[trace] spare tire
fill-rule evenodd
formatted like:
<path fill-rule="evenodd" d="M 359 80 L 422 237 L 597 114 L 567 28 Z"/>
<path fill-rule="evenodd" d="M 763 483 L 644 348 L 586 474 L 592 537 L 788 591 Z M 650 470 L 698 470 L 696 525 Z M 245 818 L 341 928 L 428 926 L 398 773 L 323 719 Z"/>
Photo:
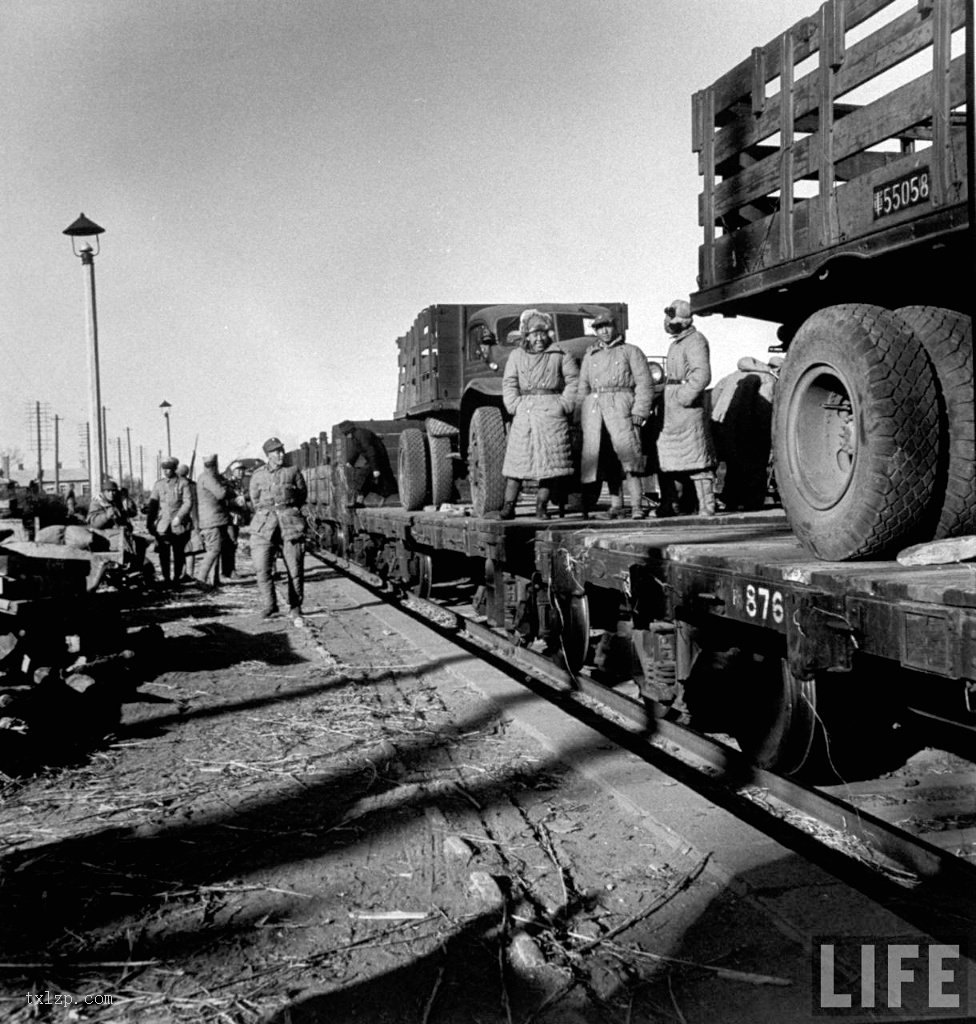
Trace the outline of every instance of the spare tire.
<path fill-rule="evenodd" d="M 818 557 L 832 561 L 884 556 L 906 541 L 915 540 L 933 493 L 937 456 L 937 401 L 934 374 L 921 343 L 897 314 L 871 304 L 844 304 L 821 309 L 805 321 L 792 340 L 773 401 L 775 472 L 782 503 L 795 534 Z"/>
<path fill-rule="evenodd" d="M 896 311 L 914 332 L 926 351 L 934 367 L 938 397 L 939 427 L 939 449 L 936 479 L 929 512 L 930 539 L 939 539 L 976 533 L 976 473 L 974 415 L 974 388 L 972 326 L 970 317 L 958 312 L 934 306 L 909 306 Z"/>

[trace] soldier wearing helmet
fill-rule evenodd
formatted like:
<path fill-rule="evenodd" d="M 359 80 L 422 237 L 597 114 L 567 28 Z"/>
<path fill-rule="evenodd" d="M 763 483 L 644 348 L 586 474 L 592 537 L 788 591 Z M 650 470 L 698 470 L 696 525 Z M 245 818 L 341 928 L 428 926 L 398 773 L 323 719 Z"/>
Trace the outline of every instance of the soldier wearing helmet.
<path fill-rule="evenodd" d="M 693 485 L 700 515 L 715 515 L 715 496 L 714 491 L 716 458 L 705 399 L 705 392 L 711 380 L 710 355 L 707 339 L 694 327 L 690 303 L 677 298 L 664 309 L 664 327 L 671 340 L 667 356 L 663 422 L 657 442 L 661 504 L 655 514 L 660 517 L 679 514 L 677 483 L 686 481 Z"/>
<path fill-rule="evenodd" d="M 593 491 L 601 477 L 606 479 L 611 497 L 610 517 L 615 518 L 623 514 L 622 481 L 625 474 L 634 519 L 644 518 L 642 477 L 646 470 L 646 459 L 642 448 L 641 431 L 650 416 L 653 394 L 653 383 L 645 355 L 637 346 L 627 343 L 613 317 L 603 313 L 594 319 L 593 326 L 599 341 L 587 350 L 581 366 L 578 395 L 581 401 L 581 420 L 583 431 L 581 478 L 584 488 L 584 516 L 589 513 L 585 510 L 597 496 Z"/>

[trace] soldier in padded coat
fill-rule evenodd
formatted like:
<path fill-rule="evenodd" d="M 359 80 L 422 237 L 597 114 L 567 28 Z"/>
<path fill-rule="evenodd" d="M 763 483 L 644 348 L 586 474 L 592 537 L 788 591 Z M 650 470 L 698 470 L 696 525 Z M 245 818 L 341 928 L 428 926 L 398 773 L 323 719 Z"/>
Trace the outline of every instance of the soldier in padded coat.
<path fill-rule="evenodd" d="M 660 472 L 661 505 L 655 514 L 660 517 L 678 514 L 676 478 L 684 477 L 694 485 L 700 514 L 710 516 L 716 514 L 714 489 L 716 459 L 705 396 L 711 377 L 709 346 L 706 338 L 694 328 L 690 305 L 686 300 L 676 300 L 664 309 L 664 326 L 671 339 L 667 358 L 663 424 L 657 443 Z"/>
<path fill-rule="evenodd" d="M 223 553 L 230 544 L 231 510 L 235 505 L 242 504 L 218 469 L 218 456 L 212 453 L 203 459 L 204 468 L 197 482 L 197 490 L 199 529 L 205 546 L 201 563 L 196 574 L 196 580 L 205 587 L 220 586 L 220 573 Z M 210 579 L 211 571 L 213 576 L 212 584 Z"/>
<path fill-rule="evenodd" d="M 602 467 L 611 495 L 610 517 L 615 519 L 623 513 L 621 482 L 625 472 L 633 519 L 644 518 L 642 480 L 646 466 L 640 433 L 650 414 L 653 396 L 653 383 L 645 355 L 638 347 L 625 342 L 613 316 L 601 315 L 592 322 L 599 341 L 586 352 L 581 366 L 578 396 L 581 402 L 581 418 L 583 433 L 581 477 L 588 506 L 596 496 L 593 491 Z"/>
<path fill-rule="evenodd" d="M 250 480 L 249 494 L 254 513 L 251 523 L 251 549 L 257 580 L 257 588 L 263 604 L 262 616 L 267 619 L 277 614 L 278 610 L 273 578 L 274 566 L 278 552 L 282 554 L 286 571 L 289 612 L 296 627 L 303 627 L 302 606 L 304 591 L 304 561 L 306 522 L 302 509 L 307 500 L 307 485 L 298 467 L 284 465 L 285 448 L 279 438 L 271 437 L 263 446 L 268 462 L 254 472 Z"/>
<path fill-rule="evenodd" d="M 497 516 L 502 519 L 514 519 L 515 505 L 524 479 L 538 480 L 536 514 L 541 518 L 548 518 L 548 504 L 551 493 L 561 510 L 565 505 L 564 478 L 571 476 L 574 470 L 569 425 L 569 418 L 575 406 L 578 366 L 573 356 L 554 343 L 553 321 L 550 314 L 528 308 L 520 317 L 520 344 L 507 360 L 503 377 L 502 390 L 505 407 L 514 416 L 508 439 L 503 467 L 506 489 L 503 508 Z"/>
<path fill-rule="evenodd" d="M 192 496 L 186 479 L 177 475 L 178 459 L 169 457 L 160 462 L 162 477 L 155 483 L 148 502 L 146 527 L 149 533 L 155 538 L 161 573 L 164 585 L 177 584 L 182 577 L 185 563 L 184 551 L 191 531 Z"/>

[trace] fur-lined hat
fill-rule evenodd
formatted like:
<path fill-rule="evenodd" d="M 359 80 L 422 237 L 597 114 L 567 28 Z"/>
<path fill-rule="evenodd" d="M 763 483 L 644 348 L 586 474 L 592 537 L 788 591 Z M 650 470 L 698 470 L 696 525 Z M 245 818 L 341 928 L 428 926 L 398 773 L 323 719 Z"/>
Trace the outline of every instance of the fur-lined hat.
<path fill-rule="evenodd" d="M 678 323 L 685 327 L 691 326 L 692 320 L 692 313 L 690 304 L 687 300 L 681 299 L 675 299 L 665 308 L 664 313 L 668 320 L 674 323 Z"/>
<path fill-rule="evenodd" d="M 523 337 L 527 336 L 530 332 L 538 330 L 553 331 L 553 320 L 550 314 L 534 309 L 527 309 L 521 313 L 519 324 L 519 330 Z"/>

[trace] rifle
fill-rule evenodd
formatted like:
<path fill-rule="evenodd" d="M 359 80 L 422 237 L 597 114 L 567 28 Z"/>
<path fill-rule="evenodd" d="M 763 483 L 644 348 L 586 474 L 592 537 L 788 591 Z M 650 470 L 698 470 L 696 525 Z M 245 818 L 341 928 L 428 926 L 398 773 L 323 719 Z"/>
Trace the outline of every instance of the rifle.
<path fill-rule="evenodd" d="M 195 438 L 191 461 L 189 465 L 189 478 L 192 479 L 199 438 L 199 434 L 197 434 Z"/>

